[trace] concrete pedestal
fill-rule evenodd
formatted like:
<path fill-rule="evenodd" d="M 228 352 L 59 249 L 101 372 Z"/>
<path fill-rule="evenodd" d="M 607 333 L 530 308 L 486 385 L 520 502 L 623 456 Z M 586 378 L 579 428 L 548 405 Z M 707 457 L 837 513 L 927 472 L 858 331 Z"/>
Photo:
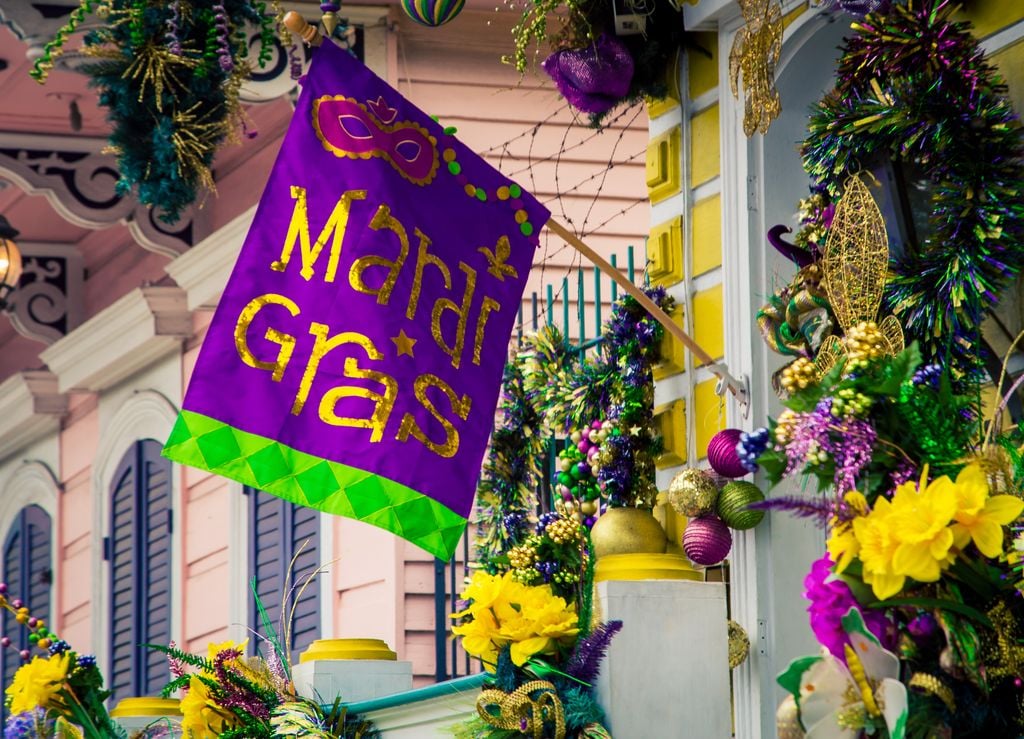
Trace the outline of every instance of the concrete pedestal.
<path fill-rule="evenodd" d="M 300 663 L 292 667 L 292 675 L 297 693 L 303 697 L 331 704 L 338 696 L 346 703 L 369 700 L 412 689 L 412 662 L 398 662 L 395 653 L 380 639 L 329 639 L 315 641 L 300 657 Z"/>
<path fill-rule="evenodd" d="M 623 628 L 613 639 L 598 682 L 599 699 L 608 716 L 610 733 L 617 739 L 669 739 L 675 737 L 726 739 L 731 736 L 731 717 L 727 634 L 726 598 L 724 584 L 671 580 L 603 581 L 596 585 L 602 621 L 623 620 Z"/>

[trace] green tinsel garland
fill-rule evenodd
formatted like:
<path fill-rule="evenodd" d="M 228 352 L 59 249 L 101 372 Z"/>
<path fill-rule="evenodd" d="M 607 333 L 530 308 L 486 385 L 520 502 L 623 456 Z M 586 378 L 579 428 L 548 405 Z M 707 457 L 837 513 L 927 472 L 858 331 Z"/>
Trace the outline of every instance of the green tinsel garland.
<path fill-rule="evenodd" d="M 904 325 L 908 338 L 919 341 L 926 359 L 949 360 L 955 374 L 973 368 L 980 323 L 1024 264 L 1024 174 L 1021 164 L 1022 148 L 1017 118 L 1005 96 L 1005 86 L 965 24 L 949 20 L 956 6 L 939 0 L 910 0 L 906 7 L 897 5 L 888 14 L 872 14 L 852 25 L 857 34 L 846 41 L 839 65 L 836 85 L 814 109 L 803 150 L 805 169 L 835 197 L 848 176 L 884 157 L 922 166 L 932 185 L 931 237 L 894 265 L 895 274 L 886 287 L 886 300 Z"/>
<path fill-rule="evenodd" d="M 514 535 L 519 529 L 519 524 L 532 514 L 537 504 L 537 492 L 541 477 L 540 463 L 546 442 L 540 417 L 528 399 L 521 369 L 517 363 L 506 364 L 501 405 L 502 419 L 494 431 L 477 490 L 475 557 L 480 566 L 492 574 L 508 568 L 501 561 L 516 543 Z M 506 522 L 509 515 L 516 519 Z"/>
<path fill-rule="evenodd" d="M 214 190 L 211 167 L 218 146 L 241 130 L 243 114 L 237 93 L 254 65 L 262 66 L 269 60 L 275 29 L 263 3 L 250 0 L 220 0 L 213 2 L 134 0 L 82 1 L 36 65 L 32 75 L 42 83 L 67 38 L 93 9 L 105 24 L 86 34 L 82 52 L 98 60 L 85 69 L 113 128 L 109 138 L 110 148 L 117 153 L 120 176 L 118 191 L 124 194 L 135 188 L 140 202 L 160 210 L 159 219 L 174 224 L 202 190 Z M 248 41 L 241 29 L 248 22 L 260 28 L 261 47 L 257 60 L 248 60 Z"/>

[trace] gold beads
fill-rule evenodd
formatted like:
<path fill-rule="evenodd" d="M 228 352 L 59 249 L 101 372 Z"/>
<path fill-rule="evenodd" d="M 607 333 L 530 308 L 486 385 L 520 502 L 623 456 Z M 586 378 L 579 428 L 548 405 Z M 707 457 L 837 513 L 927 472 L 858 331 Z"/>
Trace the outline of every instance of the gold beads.
<path fill-rule="evenodd" d="M 866 368 L 870 363 L 880 359 L 887 353 L 888 343 L 884 335 L 874 321 L 861 321 L 846 330 L 844 340 L 847 356 L 846 372 Z"/>
<path fill-rule="evenodd" d="M 779 382 L 786 393 L 791 394 L 798 392 L 817 382 L 817 370 L 812 360 L 805 357 L 799 357 L 782 369 Z"/>

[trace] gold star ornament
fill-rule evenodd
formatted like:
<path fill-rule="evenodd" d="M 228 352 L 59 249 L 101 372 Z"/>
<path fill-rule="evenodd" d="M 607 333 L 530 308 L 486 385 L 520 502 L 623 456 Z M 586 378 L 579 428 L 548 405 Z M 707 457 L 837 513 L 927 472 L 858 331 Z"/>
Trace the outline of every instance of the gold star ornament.
<path fill-rule="evenodd" d="M 417 340 L 409 337 L 405 334 L 404 329 L 399 331 L 399 335 L 390 339 L 396 344 L 397 356 L 405 355 L 414 358 L 413 348 Z"/>

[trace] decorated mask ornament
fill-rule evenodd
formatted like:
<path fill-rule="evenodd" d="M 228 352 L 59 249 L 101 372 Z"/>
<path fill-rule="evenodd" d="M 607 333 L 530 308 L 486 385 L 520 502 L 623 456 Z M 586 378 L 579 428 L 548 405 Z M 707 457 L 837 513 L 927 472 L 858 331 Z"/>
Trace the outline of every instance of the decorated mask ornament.
<path fill-rule="evenodd" d="M 593 114 L 606 113 L 628 94 L 634 71 L 634 61 L 626 45 L 615 36 L 601 34 L 594 44 L 583 48 L 558 51 L 549 56 L 542 64 L 543 68 L 555 82 L 557 88 L 571 106 L 582 112 Z"/>

